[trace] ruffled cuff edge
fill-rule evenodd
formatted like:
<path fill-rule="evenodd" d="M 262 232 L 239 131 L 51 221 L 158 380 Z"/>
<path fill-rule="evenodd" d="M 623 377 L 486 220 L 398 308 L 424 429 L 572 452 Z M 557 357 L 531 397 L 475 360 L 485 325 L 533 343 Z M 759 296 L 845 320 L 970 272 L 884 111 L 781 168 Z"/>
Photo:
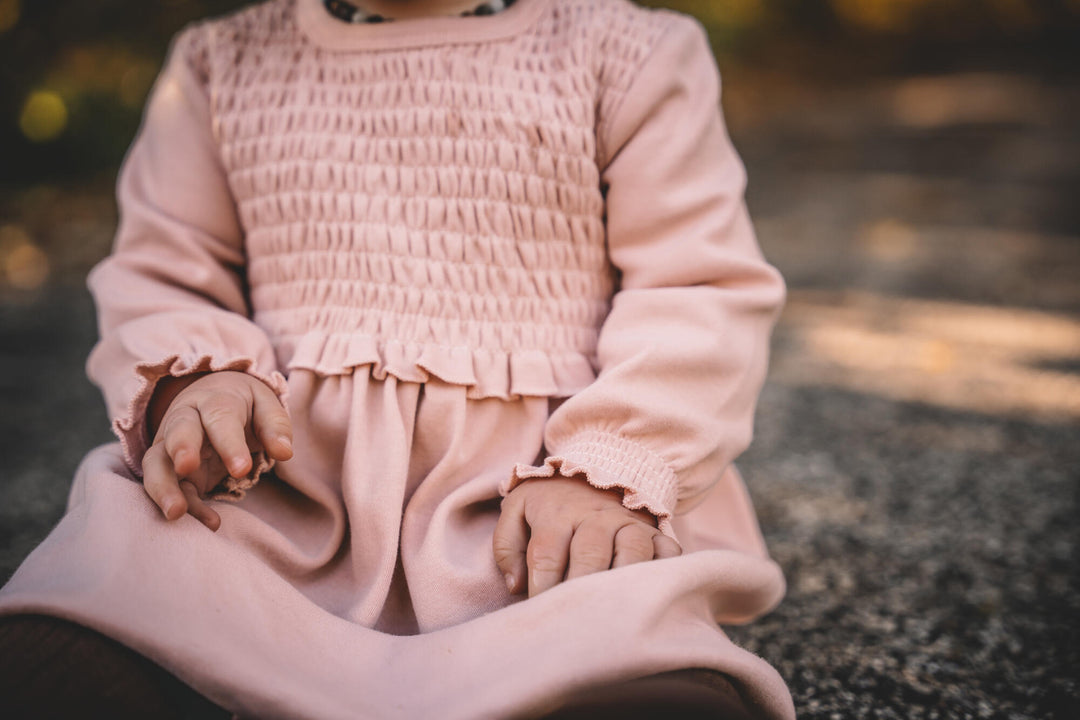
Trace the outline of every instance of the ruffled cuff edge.
<path fill-rule="evenodd" d="M 645 509 L 657 518 L 659 529 L 667 536 L 677 539 L 671 524 L 672 513 L 677 497 L 677 478 L 667 462 L 644 446 L 616 435 L 602 432 L 589 432 L 575 436 L 562 445 L 559 453 L 548 456 L 542 466 L 516 464 L 510 477 L 501 483 L 499 490 L 504 497 L 526 480 L 540 478 L 584 476 L 589 484 L 600 489 L 620 489 L 624 491 L 623 506 L 632 510 Z"/>
<path fill-rule="evenodd" d="M 137 478 L 142 478 L 142 459 L 150 444 L 146 426 L 146 413 L 151 399 L 159 381 L 166 377 L 182 377 L 195 374 L 225 371 L 243 372 L 263 382 L 275 393 L 286 408 L 287 384 L 285 377 L 276 370 L 267 375 L 257 370 L 255 359 L 248 357 L 241 357 L 221 362 L 209 354 L 198 355 L 173 355 L 156 362 L 140 362 L 134 368 L 140 379 L 140 384 L 132 398 L 124 415 L 113 420 L 111 428 L 121 443 L 125 464 Z M 240 500 L 245 492 L 254 486 L 262 475 L 273 467 L 274 461 L 263 452 L 252 453 L 252 470 L 243 478 L 228 478 L 209 494 L 214 499 Z"/>

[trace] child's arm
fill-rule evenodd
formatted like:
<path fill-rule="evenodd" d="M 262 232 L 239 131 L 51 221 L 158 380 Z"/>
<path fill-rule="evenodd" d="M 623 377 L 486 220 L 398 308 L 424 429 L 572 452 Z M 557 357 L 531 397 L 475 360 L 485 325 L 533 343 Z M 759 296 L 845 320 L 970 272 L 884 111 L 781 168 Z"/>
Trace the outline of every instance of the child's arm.
<path fill-rule="evenodd" d="M 561 405 L 551 416 L 545 432 L 546 461 L 543 467 L 518 466 L 505 490 L 510 508 L 519 509 L 513 497 L 535 483 L 531 493 L 561 493 L 561 484 L 542 489 L 548 481 L 529 478 L 581 477 L 593 487 L 619 490 L 624 508 L 647 511 L 670 537 L 672 515 L 693 506 L 751 440 L 753 411 L 766 371 L 769 332 L 784 296 L 783 281 L 760 253 L 743 202 L 745 171 L 731 145 L 719 109 L 719 76 L 703 28 L 688 18 L 663 12 L 669 26 L 600 126 L 602 181 L 605 186 L 609 254 L 622 279 L 598 342 L 599 377 L 593 384 Z M 516 558 L 541 556 L 561 558 L 561 569 L 573 564 L 576 538 L 530 525 L 531 537 L 509 533 L 518 521 L 505 523 L 495 547 L 502 547 L 500 567 L 524 569 Z M 538 537 L 548 546 L 541 553 L 532 547 Z"/>
<path fill-rule="evenodd" d="M 173 44 L 166 63 L 152 91 L 138 135 L 125 160 L 118 184 L 120 222 L 113 253 L 90 272 L 89 286 L 97 304 L 101 337 L 87 361 L 88 375 L 104 390 L 108 411 L 132 472 L 140 476 L 151 434 L 146 421 L 147 407 L 163 379 L 234 369 L 258 380 L 276 401 L 284 396 L 285 380 L 277 370 L 273 349 L 263 331 L 250 320 L 245 288 L 243 232 L 212 128 L 205 25 L 182 31 Z M 250 442 L 247 477 L 227 480 L 223 491 L 238 496 L 271 462 Z"/>

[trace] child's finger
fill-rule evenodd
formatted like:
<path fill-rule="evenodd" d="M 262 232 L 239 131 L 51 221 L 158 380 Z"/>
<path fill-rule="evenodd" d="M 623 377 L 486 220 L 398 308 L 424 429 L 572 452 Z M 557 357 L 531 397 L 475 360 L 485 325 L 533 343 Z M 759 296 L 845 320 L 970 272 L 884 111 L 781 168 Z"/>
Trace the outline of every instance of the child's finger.
<path fill-rule="evenodd" d="M 204 431 L 198 411 L 189 405 L 182 405 L 172 409 L 164 420 L 160 432 L 164 437 L 164 448 L 172 461 L 175 472 L 179 477 L 186 477 L 197 470 L 201 461 L 201 452 L 204 439 Z"/>
<path fill-rule="evenodd" d="M 566 580 L 609 569 L 612 563 L 614 548 L 614 537 L 621 526 L 602 516 L 598 516 L 593 519 L 587 520 L 577 527 L 570 544 L 570 553 L 569 568 L 566 574 Z"/>
<path fill-rule="evenodd" d="M 143 484 L 146 492 L 162 511 L 168 520 L 174 520 L 182 516 L 187 510 L 187 501 L 179 486 L 179 480 L 173 468 L 172 461 L 161 442 L 150 447 L 143 456 L 142 466 L 144 477 Z"/>
<path fill-rule="evenodd" d="M 217 453 L 212 451 L 205 454 L 201 463 L 194 472 L 182 478 L 189 482 L 197 489 L 200 494 L 204 495 L 222 483 L 229 475 Z"/>
<path fill-rule="evenodd" d="M 569 550 L 573 532 L 572 526 L 561 523 L 557 525 L 545 524 L 539 526 L 533 525 L 526 555 L 528 571 L 528 590 L 530 598 L 557 585 L 564 579 L 569 559 Z"/>
<path fill-rule="evenodd" d="M 615 554 L 611 567 L 616 568 L 653 559 L 654 555 L 654 549 L 653 536 L 655 529 L 640 523 L 635 522 L 619 529 L 615 536 Z"/>
<path fill-rule="evenodd" d="M 253 409 L 252 416 L 255 433 L 269 457 L 278 460 L 287 460 L 293 456 L 291 423 L 287 413 L 275 394 L 267 387 L 253 389 Z"/>
<path fill-rule="evenodd" d="M 250 472 L 252 465 L 251 455 L 246 438 L 246 428 L 248 421 L 248 413 L 241 400 L 222 395 L 207 400 L 199 405 L 198 409 L 207 438 L 220 457 L 230 475 L 236 478 L 243 478 Z"/>
<path fill-rule="evenodd" d="M 526 554 L 529 538 L 529 529 L 525 519 L 522 504 L 513 496 L 504 500 L 493 536 L 493 548 L 496 565 L 504 576 L 510 594 L 516 594 L 526 589 L 526 575 L 527 571 Z"/>
<path fill-rule="evenodd" d="M 654 559 L 663 559 L 681 556 L 683 551 L 679 543 L 670 537 L 657 531 L 653 536 Z"/>
<path fill-rule="evenodd" d="M 185 480 L 180 482 L 180 488 L 188 503 L 188 513 L 201 522 L 211 530 L 216 532 L 221 523 L 220 515 L 214 510 L 200 497 L 197 489 L 193 483 Z"/>

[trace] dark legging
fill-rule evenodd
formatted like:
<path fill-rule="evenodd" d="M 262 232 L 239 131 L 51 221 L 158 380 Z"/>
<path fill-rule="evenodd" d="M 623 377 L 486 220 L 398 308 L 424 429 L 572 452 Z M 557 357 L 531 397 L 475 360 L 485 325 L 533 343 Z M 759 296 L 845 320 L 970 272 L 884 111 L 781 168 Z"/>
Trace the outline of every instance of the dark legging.
<path fill-rule="evenodd" d="M 0 718 L 67 718 L 84 717 L 133 718 L 158 718 L 172 720 L 229 718 L 230 714 L 199 695 L 162 668 L 116 641 L 78 624 L 47 616 L 21 615 L 0 618 Z"/>

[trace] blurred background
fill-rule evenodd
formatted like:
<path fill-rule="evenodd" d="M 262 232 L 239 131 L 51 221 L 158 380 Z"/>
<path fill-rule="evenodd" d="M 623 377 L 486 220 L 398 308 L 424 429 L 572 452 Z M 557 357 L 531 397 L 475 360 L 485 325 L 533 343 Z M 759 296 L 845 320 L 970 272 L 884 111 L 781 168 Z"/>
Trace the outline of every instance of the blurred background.
<path fill-rule="evenodd" d="M 755 444 L 741 462 L 772 550 L 789 577 L 789 596 L 775 613 L 749 627 L 731 629 L 736 640 L 776 665 L 791 686 L 802 718 L 1075 718 L 1080 710 L 1080 574 L 1076 560 L 1080 475 L 1080 0 L 684 0 L 646 3 L 694 13 L 710 31 L 724 78 L 724 110 L 751 177 L 748 198 L 764 251 L 789 281 L 790 299 L 775 336 L 772 371 L 760 404 Z M 95 338 L 93 311 L 83 284 L 88 268 L 108 251 L 116 221 L 114 178 L 171 35 L 189 20 L 238 8 L 237 0 L 0 0 L 0 548 L 0 579 L 5 579 L 59 518 L 76 464 L 91 446 L 110 439 L 100 397 L 83 376 L 83 361 Z"/>

